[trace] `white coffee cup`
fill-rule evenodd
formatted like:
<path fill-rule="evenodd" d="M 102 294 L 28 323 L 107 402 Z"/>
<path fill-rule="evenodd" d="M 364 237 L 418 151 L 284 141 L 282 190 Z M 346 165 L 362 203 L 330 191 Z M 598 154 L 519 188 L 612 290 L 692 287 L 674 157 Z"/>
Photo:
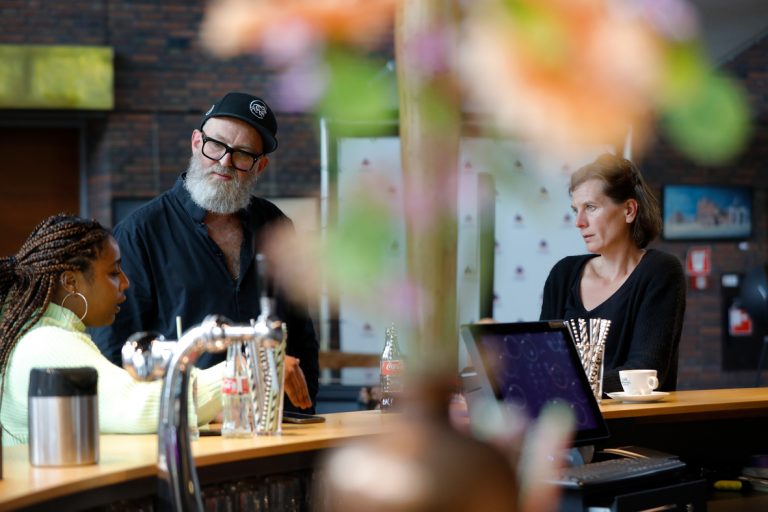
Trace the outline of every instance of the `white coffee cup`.
<path fill-rule="evenodd" d="M 620 381 L 626 395 L 650 395 L 658 387 L 659 383 L 657 377 L 657 371 L 648 369 L 639 369 L 637 370 L 623 370 L 619 372 Z"/>

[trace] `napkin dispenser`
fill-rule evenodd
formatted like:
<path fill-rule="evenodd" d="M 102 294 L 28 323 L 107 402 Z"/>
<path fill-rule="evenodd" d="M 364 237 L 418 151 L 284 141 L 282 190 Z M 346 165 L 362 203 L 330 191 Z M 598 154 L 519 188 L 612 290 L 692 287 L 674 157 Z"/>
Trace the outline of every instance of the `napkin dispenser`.
<path fill-rule="evenodd" d="M 32 466 L 64 466 L 93 464 L 99 461 L 99 428 L 97 390 L 98 373 L 92 366 L 78 368 L 34 368 L 30 372 L 28 400 L 29 459 Z"/>

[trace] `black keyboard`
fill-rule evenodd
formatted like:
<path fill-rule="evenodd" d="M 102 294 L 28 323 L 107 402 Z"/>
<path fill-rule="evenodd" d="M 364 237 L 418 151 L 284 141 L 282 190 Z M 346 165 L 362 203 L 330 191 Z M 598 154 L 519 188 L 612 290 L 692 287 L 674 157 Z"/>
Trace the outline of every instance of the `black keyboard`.
<path fill-rule="evenodd" d="M 683 462 L 675 458 L 621 458 L 592 463 L 568 468 L 562 471 L 560 478 L 555 482 L 564 487 L 574 489 L 618 483 L 629 482 L 641 479 L 679 475 L 686 466 Z"/>

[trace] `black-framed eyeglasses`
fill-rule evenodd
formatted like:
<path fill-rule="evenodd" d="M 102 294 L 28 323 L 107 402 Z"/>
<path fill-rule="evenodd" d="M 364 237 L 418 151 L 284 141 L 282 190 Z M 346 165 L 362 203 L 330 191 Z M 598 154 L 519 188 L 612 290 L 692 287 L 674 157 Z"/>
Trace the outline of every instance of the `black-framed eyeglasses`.
<path fill-rule="evenodd" d="M 232 164 L 235 169 L 245 172 L 250 172 L 253 168 L 257 161 L 264 153 L 257 154 L 238 149 L 235 149 L 222 142 L 207 136 L 204 132 L 201 132 L 203 141 L 202 150 L 203 155 L 212 160 L 219 161 L 229 152 Z"/>

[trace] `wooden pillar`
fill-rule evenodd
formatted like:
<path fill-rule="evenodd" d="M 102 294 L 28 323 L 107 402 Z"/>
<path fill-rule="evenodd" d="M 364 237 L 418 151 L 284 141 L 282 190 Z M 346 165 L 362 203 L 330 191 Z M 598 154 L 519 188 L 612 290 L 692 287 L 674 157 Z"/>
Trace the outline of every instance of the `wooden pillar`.
<path fill-rule="evenodd" d="M 404 175 L 406 206 L 407 265 L 409 278 L 424 292 L 417 300 L 416 325 L 412 326 L 410 346 L 417 361 L 441 369 L 456 366 L 458 341 L 456 288 L 458 156 L 461 126 L 460 103 L 454 68 L 458 11 L 453 0 L 403 0 L 398 10 L 395 28 L 396 59 L 399 89 L 401 158 Z"/>

